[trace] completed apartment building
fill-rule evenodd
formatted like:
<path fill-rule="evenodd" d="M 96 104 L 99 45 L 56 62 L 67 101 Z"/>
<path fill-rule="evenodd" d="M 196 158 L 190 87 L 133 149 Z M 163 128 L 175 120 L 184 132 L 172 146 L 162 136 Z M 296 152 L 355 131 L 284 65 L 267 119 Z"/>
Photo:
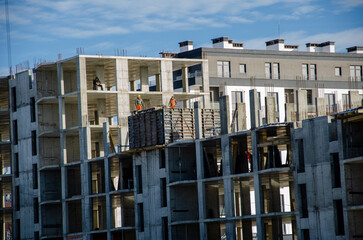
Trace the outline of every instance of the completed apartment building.
<path fill-rule="evenodd" d="M 264 100 L 266 96 L 273 96 L 276 113 L 276 122 L 292 121 L 300 121 L 304 119 L 339 112 L 362 105 L 363 93 L 362 89 L 363 85 L 362 70 L 363 62 L 362 47 L 352 47 L 347 49 L 348 53 L 335 53 L 335 42 L 313 43 L 306 43 L 306 49 L 301 50 L 298 45 L 286 45 L 283 39 L 277 39 L 266 42 L 266 50 L 254 50 L 244 49 L 243 43 L 235 43 L 227 37 L 212 39 L 213 48 L 205 47 L 193 49 L 193 41 L 185 41 L 180 43 L 180 52 L 176 54 L 163 54 L 163 57 L 198 58 L 208 59 L 209 81 L 212 106 L 218 108 L 219 96 L 226 95 L 230 96 L 231 122 L 239 114 L 234 114 L 238 103 L 244 103 L 245 110 L 242 115 L 247 119 L 247 124 L 244 129 L 249 129 L 252 115 L 256 115 L 256 127 L 267 123 L 266 108 L 267 104 Z M 200 67 L 189 68 L 189 77 L 190 91 L 199 91 L 200 83 L 199 79 Z M 256 89 L 258 102 L 255 109 L 251 109 L 249 89 Z M 180 85 L 181 73 L 176 72 L 175 77 L 176 83 L 174 84 L 177 89 Z"/>

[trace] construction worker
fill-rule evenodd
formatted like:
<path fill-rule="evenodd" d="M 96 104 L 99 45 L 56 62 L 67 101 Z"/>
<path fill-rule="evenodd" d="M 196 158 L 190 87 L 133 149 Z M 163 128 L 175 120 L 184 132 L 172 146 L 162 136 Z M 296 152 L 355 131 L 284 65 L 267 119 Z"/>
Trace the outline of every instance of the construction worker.
<path fill-rule="evenodd" d="M 177 103 L 176 99 L 172 96 L 169 102 L 169 107 L 172 109 L 174 109 Z"/>
<path fill-rule="evenodd" d="M 140 95 L 138 95 L 136 100 L 135 101 L 135 105 L 137 110 L 142 110 L 142 109 L 144 106 L 143 100 L 141 99 Z"/>
<path fill-rule="evenodd" d="M 103 86 L 102 86 L 101 82 L 97 76 L 96 77 L 93 81 L 93 89 L 96 90 L 97 90 L 98 87 L 102 88 L 100 89 L 103 90 Z"/>

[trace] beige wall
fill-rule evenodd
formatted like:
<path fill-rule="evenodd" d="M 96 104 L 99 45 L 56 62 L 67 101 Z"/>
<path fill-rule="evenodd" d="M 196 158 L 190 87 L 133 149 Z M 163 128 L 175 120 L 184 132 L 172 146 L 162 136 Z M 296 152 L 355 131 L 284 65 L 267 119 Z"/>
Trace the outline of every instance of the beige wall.
<path fill-rule="evenodd" d="M 217 61 L 230 61 L 231 78 L 248 78 L 252 77 L 261 78 L 265 78 L 265 63 L 269 62 L 272 63 L 280 63 L 280 79 L 296 80 L 296 76 L 302 76 L 302 64 L 316 64 L 317 76 L 318 80 L 341 81 L 347 81 L 350 75 L 350 71 L 349 69 L 351 65 L 363 65 L 363 61 L 350 61 L 328 60 L 303 59 L 271 58 L 262 58 L 234 57 L 212 56 L 208 55 L 210 77 L 218 77 L 217 68 Z M 335 67 L 341 67 L 342 71 L 342 76 L 338 77 L 335 76 Z M 240 73 L 240 64 L 246 64 L 247 74 Z"/>

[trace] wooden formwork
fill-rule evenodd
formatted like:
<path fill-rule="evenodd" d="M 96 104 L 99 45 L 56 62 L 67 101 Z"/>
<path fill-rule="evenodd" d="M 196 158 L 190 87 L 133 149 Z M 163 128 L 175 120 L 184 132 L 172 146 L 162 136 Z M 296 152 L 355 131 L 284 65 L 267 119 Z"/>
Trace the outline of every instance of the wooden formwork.
<path fill-rule="evenodd" d="M 152 146 L 168 144 L 176 141 L 177 140 L 195 139 L 195 124 L 194 109 L 181 108 L 171 109 L 162 108 L 158 109 L 153 108 L 144 111 L 134 112 L 128 119 L 129 130 L 130 148 L 131 149 L 143 148 Z M 203 137 L 208 137 L 218 135 L 220 131 L 220 119 L 219 110 L 207 109 L 202 109 L 201 115 L 202 119 L 202 126 Z"/>

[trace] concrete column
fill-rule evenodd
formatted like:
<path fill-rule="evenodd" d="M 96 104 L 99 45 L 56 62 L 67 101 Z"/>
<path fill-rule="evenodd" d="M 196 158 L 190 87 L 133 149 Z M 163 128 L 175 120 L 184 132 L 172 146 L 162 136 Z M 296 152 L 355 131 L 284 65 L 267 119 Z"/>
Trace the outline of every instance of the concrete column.
<path fill-rule="evenodd" d="M 271 212 L 281 212 L 280 197 L 280 190 L 279 181 L 278 177 L 275 177 L 271 176 L 269 180 L 270 182 L 270 206 Z"/>
<path fill-rule="evenodd" d="M 237 103 L 237 127 L 238 125 L 237 131 L 241 131 L 247 129 L 246 114 L 246 107 L 245 103 Z"/>
<path fill-rule="evenodd" d="M 78 100 L 78 104 L 79 122 L 79 126 L 80 126 L 84 127 L 88 125 L 88 114 L 87 93 L 87 88 L 86 67 L 86 61 L 84 57 L 78 57 L 77 60 L 77 82 Z"/>
<path fill-rule="evenodd" d="M 104 161 L 105 181 L 106 202 L 106 213 L 107 225 L 107 229 L 111 229 L 112 227 L 112 220 L 113 222 L 112 215 L 112 205 L 109 192 L 110 192 L 110 176 L 109 161 L 108 156 L 110 153 L 110 142 L 109 125 L 106 121 L 104 124 L 103 122 L 103 128 L 104 156 L 105 156 Z M 107 233 L 107 239 L 111 239 L 111 234 L 109 230 Z"/>
<path fill-rule="evenodd" d="M 98 124 L 100 125 L 107 121 L 106 114 L 105 116 L 106 112 L 106 100 L 104 99 L 97 99 L 97 106 L 98 120 Z M 96 121 L 97 123 L 97 120 Z"/>
<path fill-rule="evenodd" d="M 131 81 L 130 84 L 130 90 L 133 91 L 137 91 L 137 85 L 136 81 Z"/>
<path fill-rule="evenodd" d="M 259 127 L 260 126 L 259 113 L 259 103 L 258 94 L 256 89 L 252 89 L 249 91 L 250 99 L 250 108 L 251 124 L 251 128 Z"/>
<path fill-rule="evenodd" d="M 276 100 L 274 96 L 266 96 L 265 100 L 266 118 L 267 124 L 276 123 L 276 107 L 275 102 Z"/>
<path fill-rule="evenodd" d="M 263 239 L 264 233 L 264 226 L 262 217 L 261 217 L 263 206 L 262 190 L 260 178 L 257 172 L 259 168 L 258 167 L 258 150 L 257 146 L 258 142 L 256 130 L 252 130 L 251 133 L 252 152 L 253 156 L 253 165 L 254 173 L 253 171 L 254 182 L 255 200 L 256 216 L 257 238 L 258 239 Z"/>
<path fill-rule="evenodd" d="M 146 66 L 141 66 L 140 69 L 140 85 L 141 91 L 146 93 L 149 92 L 149 88 L 148 71 L 148 67 Z"/>
<path fill-rule="evenodd" d="M 197 174 L 198 184 L 197 182 L 198 192 L 198 201 L 199 217 L 200 239 L 203 240 L 207 240 L 207 232 L 206 223 L 202 222 L 205 218 L 206 214 L 205 213 L 205 188 L 204 183 L 199 180 L 203 179 L 204 168 L 203 157 L 203 146 L 201 141 L 196 141 L 196 156 Z"/>
<path fill-rule="evenodd" d="M 161 91 L 160 76 L 160 74 L 156 74 L 155 77 L 156 87 L 156 91 Z"/>
<path fill-rule="evenodd" d="M 307 91 L 305 90 L 298 90 L 296 91 L 297 105 L 297 121 L 301 121 L 305 119 L 307 119 L 308 108 L 307 101 Z"/>
<path fill-rule="evenodd" d="M 357 91 L 349 91 L 349 105 L 350 109 L 356 108 L 361 106 L 362 104 L 361 99 L 359 95 L 359 92 Z"/>
<path fill-rule="evenodd" d="M 60 95 L 64 95 L 64 79 L 63 64 L 61 63 L 57 63 L 57 67 L 58 87 L 58 94 Z"/>
<path fill-rule="evenodd" d="M 173 94 L 173 74 L 172 63 L 171 61 L 161 60 L 160 65 L 160 75 L 162 94 L 162 105 L 167 106 L 168 106 L 169 102 L 170 99 Z"/>
<path fill-rule="evenodd" d="M 221 134 L 227 134 L 231 132 L 230 123 L 230 119 L 229 100 L 229 96 L 227 95 L 220 97 L 219 104 L 220 102 L 220 110 L 221 128 Z"/>
<path fill-rule="evenodd" d="M 294 108 L 294 103 L 287 103 L 285 104 L 286 116 L 286 122 L 295 122 L 296 120 L 296 114 Z"/>
<path fill-rule="evenodd" d="M 249 182 L 247 181 L 241 181 L 240 187 L 241 203 L 242 216 L 251 215 L 250 193 L 250 189 Z M 242 220 L 242 229 L 243 239 L 252 239 L 252 221 L 248 220 Z"/>
<path fill-rule="evenodd" d="M 234 198 L 233 183 L 233 179 L 231 178 L 226 178 L 223 180 L 224 190 L 224 196 L 225 212 L 226 218 L 230 218 L 234 217 Z M 227 176 L 231 175 L 232 171 L 232 163 L 231 150 L 230 139 L 228 135 L 223 135 L 221 140 L 222 150 L 222 156 L 223 162 L 222 160 L 223 170 L 223 176 Z M 236 226 L 234 221 L 227 221 L 226 224 L 226 231 L 227 239 L 232 239 L 232 240 L 236 239 L 236 234 L 235 230 Z"/>
<path fill-rule="evenodd" d="M 325 116 L 326 114 L 326 109 L 325 98 L 316 98 L 316 114 L 317 118 L 319 116 Z"/>
<path fill-rule="evenodd" d="M 208 62 L 207 59 L 206 61 L 205 59 L 202 63 L 202 87 L 203 91 L 205 94 L 203 97 L 203 108 L 208 109 L 212 108 L 211 107 L 210 98 L 209 77 Z"/>
<path fill-rule="evenodd" d="M 189 92 L 188 75 L 188 67 L 182 67 L 182 80 L 183 92 L 187 93 Z M 188 108 L 188 100 L 184 100 L 183 102 L 183 106 L 184 108 Z"/>
<path fill-rule="evenodd" d="M 99 65 L 97 66 L 96 67 L 96 76 L 98 77 L 102 84 L 105 84 L 104 73 L 104 67 L 103 65 Z"/>
<path fill-rule="evenodd" d="M 126 150 L 129 143 L 128 136 L 128 118 L 127 118 L 130 114 L 130 101 L 128 91 L 129 87 L 128 85 L 129 81 L 128 70 L 128 59 L 116 59 L 116 87 L 118 92 L 117 95 L 117 111 L 118 123 L 120 127 L 118 131 L 118 141 L 121 146 L 122 151 Z"/>
<path fill-rule="evenodd" d="M 200 104 L 199 102 L 194 102 L 194 112 L 195 130 L 195 139 L 198 139 L 203 138 L 202 118 Z"/>

